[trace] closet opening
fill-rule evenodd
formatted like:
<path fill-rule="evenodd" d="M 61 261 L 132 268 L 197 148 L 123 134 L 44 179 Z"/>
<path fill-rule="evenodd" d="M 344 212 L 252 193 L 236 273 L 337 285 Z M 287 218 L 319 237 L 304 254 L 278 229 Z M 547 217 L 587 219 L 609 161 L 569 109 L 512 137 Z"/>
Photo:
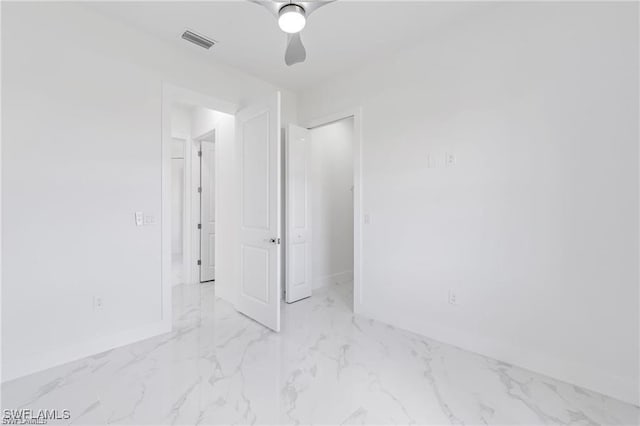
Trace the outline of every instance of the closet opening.
<path fill-rule="evenodd" d="M 286 139 L 285 154 L 285 291 L 285 301 L 291 303 L 309 297 L 313 294 L 328 291 L 336 294 L 350 307 L 354 307 L 354 242 L 359 221 L 355 212 L 356 200 L 355 182 L 356 170 L 355 119 L 353 115 L 325 122 L 309 128 L 289 126 Z"/>

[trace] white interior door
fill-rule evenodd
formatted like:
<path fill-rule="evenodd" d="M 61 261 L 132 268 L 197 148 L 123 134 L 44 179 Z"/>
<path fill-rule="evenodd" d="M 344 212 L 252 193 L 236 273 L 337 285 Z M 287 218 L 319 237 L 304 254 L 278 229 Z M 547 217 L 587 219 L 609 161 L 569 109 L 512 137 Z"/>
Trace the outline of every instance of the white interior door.
<path fill-rule="evenodd" d="M 215 190 L 215 143 L 202 141 L 201 146 L 201 214 L 200 251 L 201 255 L 200 276 L 200 282 L 206 282 L 215 280 Z"/>
<path fill-rule="evenodd" d="M 280 330 L 280 306 L 281 292 L 280 277 L 281 273 L 280 230 L 281 213 L 280 208 L 280 169 L 280 92 L 262 102 L 253 104 L 239 111 L 236 116 L 236 127 L 238 168 L 240 176 L 240 266 L 237 310 L 276 331 Z"/>
<path fill-rule="evenodd" d="M 311 216 L 310 199 L 311 178 L 309 155 L 311 133 L 306 129 L 293 125 L 289 125 L 287 135 L 285 157 L 286 211 L 285 219 L 286 223 L 286 238 L 285 299 L 288 304 L 311 296 L 312 290 Z"/>

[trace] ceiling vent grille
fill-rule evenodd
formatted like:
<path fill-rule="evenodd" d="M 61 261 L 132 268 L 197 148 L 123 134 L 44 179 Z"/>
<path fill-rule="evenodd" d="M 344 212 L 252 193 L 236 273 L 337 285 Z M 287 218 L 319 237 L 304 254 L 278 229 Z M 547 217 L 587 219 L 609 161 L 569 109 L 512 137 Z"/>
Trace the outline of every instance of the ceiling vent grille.
<path fill-rule="evenodd" d="M 216 42 L 213 40 L 189 30 L 185 30 L 181 36 L 181 38 L 201 47 L 206 49 L 210 49 Z"/>

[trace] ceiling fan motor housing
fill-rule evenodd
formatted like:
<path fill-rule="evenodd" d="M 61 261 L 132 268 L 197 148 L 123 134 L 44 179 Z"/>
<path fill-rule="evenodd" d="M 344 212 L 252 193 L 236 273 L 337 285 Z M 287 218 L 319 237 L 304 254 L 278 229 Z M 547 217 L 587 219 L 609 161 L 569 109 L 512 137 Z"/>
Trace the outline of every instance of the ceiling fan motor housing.
<path fill-rule="evenodd" d="M 279 15 L 278 22 L 280 27 L 283 31 L 291 34 L 300 32 L 304 27 L 306 23 L 306 14 L 304 8 L 297 4 L 291 3 L 282 7 L 279 11 Z"/>

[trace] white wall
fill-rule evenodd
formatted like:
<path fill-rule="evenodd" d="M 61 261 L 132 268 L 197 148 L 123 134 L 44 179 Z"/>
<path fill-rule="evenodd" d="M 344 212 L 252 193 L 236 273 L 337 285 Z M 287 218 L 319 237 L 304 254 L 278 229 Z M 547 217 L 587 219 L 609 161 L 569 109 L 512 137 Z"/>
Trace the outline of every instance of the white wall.
<path fill-rule="evenodd" d="M 171 189 L 172 219 L 172 257 L 177 258 L 183 256 L 184 220 L 184 206 L 185 196 L 184 192 L 185 178 L 185 163 L 184 156 L 177 157 L 172 155 L 171 167 L 172 181 Z"/>
<path fill-rule="evenodd" d="M 184 255 L 184 224 L 185 202 L 185 153 L 186 149 L 190 143 L 191 125 L 191 108 L 183 105 L 173 105 L 171 112 L 171 134 L 173 139 L 171 149 L 171 182 L 172 241 L 171 245 L 172 249 L 172 258 L 178 259 Z M 179 283 L 183 280 L 175 280 L 174 285 Z M 171 263 L 176 267 L 175 260 Z"/>
<path fill-rule="evenodd" d="M 184 158 L 172 158 L 171 166 L 172 168 L 172 223 L 172 257 L 176 258 L 181 258 L 183 254 L 183 240 L 184 232 L 183 228 L 184 214 L 184 181 L 185 175 Z"/>
<path fill-rule="evenodd" d="M 234 69 L 212 65 L 197 54 L 176 49 L 78 5 L 69 3 L 2 3 L 2 120 L 3 124 L 2 189 L 3 268 L 2 273 L 2 373 L 5 380 L 168 330 L 170 319 L 161 317 L 161 225 L 135 227 L 134 211 L 142 211 L 160 220 L 161 206 L 161 94 L 163 81 L 185 87 L 240 105 L 272 94 L 277 88 Z M 94 311 L 93 297 L 103 298 L 103 308 Z"/>
<path fill-rule="evenodd" d="M 199 138 L 215 129 L 218 122 L 227 118 L 229 118 L 229 114 L 227 114 L 202 107 L 194 107 L 191 112 L 190 121 L 191 137 L 195 139 Z"/>
<path fill-rule="evenodd" d="M 363 227 L 363 313 L 376 319 L 630 401 L 638 402 L 639 319 L 638 268 L 638 5 L 631 3 L 542 3 L 509 4 L 456 22 L 415 47 L 303 93 L 299 98 L 301 122 L 358 106 L 363 107 L 363 212 L 371 214 L 371 224 Z M 447 304 L 449 289 L 457 291 L 458 306 Z M 444 165 L 445 153 L 456 155 L 452 168 Z"/>
<path fill-rule="evenodd" d="M 311 192 L 312 242 L 313 263 L 312 268 L 314 288 L 320 287 L 331 283 L 351 280 L 353 275 L 353 118 L 349 118 L 310 130 L 310 160 L 311 180 L 313 187 Z"/>
<path fill-rule="evenodd" d="M 173 105 L 171 112 L 171 125 L 172 137 L 182 139 L 186 139 L 190 136 L 191 132 L 191 118 L 192 112 L 191 107 L 183 105 Z"/>
<path fill-rule="evenodd" d="M 298 113 L 298 105 L 297 94 L 291 92 L 287 90 L 281 90 L 281 124 L 284 130 L 288 124 L 298 124 L 299 120 Z"/>

